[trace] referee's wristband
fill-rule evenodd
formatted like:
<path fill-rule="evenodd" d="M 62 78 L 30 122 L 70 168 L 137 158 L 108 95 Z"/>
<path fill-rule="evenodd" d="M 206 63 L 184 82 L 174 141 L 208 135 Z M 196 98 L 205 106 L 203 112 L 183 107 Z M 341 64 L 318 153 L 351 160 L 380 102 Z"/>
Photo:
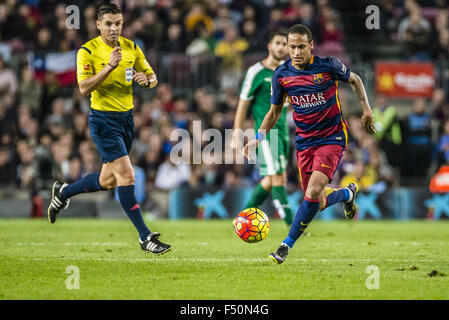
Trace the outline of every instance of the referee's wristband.
<path fill-rule="evenodd" d="M 265 136 L 262 132 L 257 132 L 255 136 L 255 140 L 256 139 L 260 142 L 264 140 Z"/>
<path fill-rule="evenodd" d="M 107 64 L 110 66 L 114 69 L 118 66 L 115 66 L 115 67 L 110 63 Z"/>

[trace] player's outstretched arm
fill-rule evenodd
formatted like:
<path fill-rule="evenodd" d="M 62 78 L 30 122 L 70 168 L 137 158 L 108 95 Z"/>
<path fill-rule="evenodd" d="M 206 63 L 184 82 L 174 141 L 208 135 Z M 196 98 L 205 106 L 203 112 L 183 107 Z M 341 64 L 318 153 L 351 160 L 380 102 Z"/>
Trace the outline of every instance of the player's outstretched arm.
<path fill-rule="evenodd" d="M 79 87 L 80 91 L 83 96 L 87 96 L 99 86 L 109 75 L 118 65 L 122 59 L 121 51 L 121 47 L 115 47 L 111 54 L 110 61 L 101 71 L 94 75 L 85 79 L 79 83 Z"/>
<path fill-rule="evenodd" d="M 271 104 L 271 107 L 269 111 L 265 116 L 263 121 L 256 135 L 256 137 L 248 142 L 243 149 L 242 153 L 247 159 L 252 160 L 254 152 L 256 149 L 260 141 L 262 141 L 269 132 L 274 126 L 280 117 L 283 109 L 283 105 L 275 105 Z"/>
<path fill-rule="evenodd" d="M 243 124 L 246 117 L 247 111 L 251 103 L 251 100 L 247 100 L 239 99 L 239 100 L 234 120 L 234 126 L 233 128 L 234 130 L 232 135 L 231 146 L 234 149 L 236 149 L 239 143 L 238 143 L 241 137 L 240 132 L 241 134 L 241 129 L 243 128 Z"/>
<path fill-rule="evenodd" d="M 351 72 L 348 82 L 350 83 L 352 89 L 359 99 L 363 110 L 363 114 L 361 119 L 364 126 L 366 130 L 369 134 L 374 134 L 376 131 L 374 123 L 374 119 L 372 111 L 370 107 L 368 99 L 365 88 L 361 79 L 356 73 Z"/>

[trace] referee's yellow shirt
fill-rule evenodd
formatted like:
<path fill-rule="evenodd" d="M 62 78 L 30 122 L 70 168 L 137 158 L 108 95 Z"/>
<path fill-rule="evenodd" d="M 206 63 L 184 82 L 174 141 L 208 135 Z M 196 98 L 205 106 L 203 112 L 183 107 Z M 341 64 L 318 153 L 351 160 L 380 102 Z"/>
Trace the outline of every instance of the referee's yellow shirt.
<path fill-rule="evenodd" d="M 148 76 L 154 72 L 144 55 L 141 49 L 132 41 L 121 36 L 119 39 L 119 46 L 121 47 L 122 59 L 119 64 L 109 75 L 91 94 L 91 107 L 96 110 L 103 111 L 113 111 L 120 112 L 127 111 L 133 108 L 133 97 L 132 82 L 133 68 L 138 72 L 142 72 Z M 77 79 L 79 83 L 85 79 L 94 75 L 106 67 L 110 60 L 111 53 L 114 49 L 103 42 L 101 35 L 84 44 L 78 51 L 77 56 Z"/>

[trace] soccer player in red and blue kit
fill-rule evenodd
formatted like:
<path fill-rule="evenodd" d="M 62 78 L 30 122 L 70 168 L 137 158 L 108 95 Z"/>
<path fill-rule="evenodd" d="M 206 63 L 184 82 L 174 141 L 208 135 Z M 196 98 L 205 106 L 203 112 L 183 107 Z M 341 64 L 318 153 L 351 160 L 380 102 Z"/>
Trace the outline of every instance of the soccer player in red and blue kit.
<path fill-rule="evenodd" d="M 345 188 L 338 190 L 325 187 L 331 180 L 339 165 L 342 156 L 348 142 L 347 124 L 344 119 L 338 97 L 338 81 L 349 82 L 359 99 L 363 109 L 362 122 L 369 135 L 375 133 L 374 120 L 363 83 L 358 75 L 352 72 L 339 60 L 333 57 L 322 58 L 311 54 L 314 45 L 311 32 L 306 26 L 298 24 L 288 30 L 287 46 L 291 59 L 282 64 L 275 70 L 272 82 L 271 107 L 254 139 L 248 142 L 243 151 L 244 156 L 251 159 L 258 145 L 279 119 L 285 98 L 288 98 L 294 110 L 293 116 L 296 127 L 296 154 L 301 184 L 305 193 L 304 200 L 298 210 L 288 235 L 276 251 L 270 254 L 270 259 L 279 264 L 284 262 L 290 250 L 315 216 L 317 212 L 340 202 L 344 202 L 345 216 L 349 219 L 353 217 L 357 208 L 355 201 L 358 188 L 354 183 Z"/>

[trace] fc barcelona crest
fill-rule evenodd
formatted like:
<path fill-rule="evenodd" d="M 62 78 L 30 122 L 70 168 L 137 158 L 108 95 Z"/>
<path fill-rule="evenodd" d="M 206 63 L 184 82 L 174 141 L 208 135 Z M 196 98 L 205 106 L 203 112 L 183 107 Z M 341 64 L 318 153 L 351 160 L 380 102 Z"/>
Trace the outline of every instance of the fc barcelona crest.
<path fill-rule="evenodd" d="M 313 81 L 315 84 L 319 84 L 323 83 L 324 79 L 323 74 L 321 73 L 317 73 L 319 74 L 314 74 L 313 77 Z"/>

